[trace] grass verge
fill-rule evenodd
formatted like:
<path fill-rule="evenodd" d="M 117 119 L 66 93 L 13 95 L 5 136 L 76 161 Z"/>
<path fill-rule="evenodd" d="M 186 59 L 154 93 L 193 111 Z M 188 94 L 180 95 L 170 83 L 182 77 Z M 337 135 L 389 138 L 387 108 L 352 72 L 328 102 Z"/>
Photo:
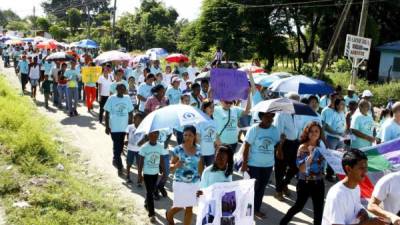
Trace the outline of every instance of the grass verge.
<path fill-rule="evenodd" d="M 79 224 L 133 224 L 133 204 L 121 199 L 111 190 L 98 183 L 95 179 L 85 175 L 83 166 L 78 165 L 78 156 L 70 149 L 65 147 L 57 136 L 58 131 L 51 127 L 51 122 L 39 114 L 35 107 L 29 99 L 18 95 L 16 91 L 12 89 L 4 78 L 0 75 L 0 196 L 6 215 L 8 224 L 24 225 L 29 224 L 51 225 L 66 224 L 70 225 Z M 19 202 L 27 203 L 28 207 L 17 207 L 13 205 Z M 63 165 L 61 169 L 59 164 Z"/>

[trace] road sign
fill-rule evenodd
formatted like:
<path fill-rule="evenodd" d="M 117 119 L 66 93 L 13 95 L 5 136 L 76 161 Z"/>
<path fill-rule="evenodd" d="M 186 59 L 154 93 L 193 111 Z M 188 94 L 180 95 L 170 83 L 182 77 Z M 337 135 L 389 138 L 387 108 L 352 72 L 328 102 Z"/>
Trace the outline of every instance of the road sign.
<path fill-rule="evenodd" d="M 366 38 L 353 35 L 347 34 L 344 55 L 349 58 L 365 60 L 368 60 L 370 52 L 371 42 L 372 41 L 370 38 Z"/>

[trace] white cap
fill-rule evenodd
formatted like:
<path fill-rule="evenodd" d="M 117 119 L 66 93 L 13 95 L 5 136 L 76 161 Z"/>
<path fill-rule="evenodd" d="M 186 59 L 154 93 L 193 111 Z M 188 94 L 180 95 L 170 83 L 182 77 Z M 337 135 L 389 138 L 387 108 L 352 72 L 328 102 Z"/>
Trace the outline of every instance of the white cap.
<path fill-rule="evenodd" d="M 362 94 L 362 97 L 372 97 L 373 95 L 371 91 L 369 90 L 364 90 Z"/>

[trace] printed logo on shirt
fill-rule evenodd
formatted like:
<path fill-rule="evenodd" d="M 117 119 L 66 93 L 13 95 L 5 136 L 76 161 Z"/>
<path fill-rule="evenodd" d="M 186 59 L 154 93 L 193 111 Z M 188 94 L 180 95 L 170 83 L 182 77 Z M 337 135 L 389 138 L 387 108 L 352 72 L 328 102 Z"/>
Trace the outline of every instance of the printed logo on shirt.
<path fill-rule="evenodd" d="M 115 111 L 117 116 L 126 116 L 127 114 L 127 108 L 126 104 L 122 103 L 119 103 L 115 105 L 116 111 Z"/>
<path fill-rule="evenodd" d="M 260 144 L 258 146 L 259 151 L 263 153 L 266 153 L 272 151 L 273 148 L 271 148 L 272 143 L 273 143 L 271 139 L 268 137 L 260 137 L 258 141 Z"/>
<path fill-rule="evenodd" d="M 216 135 L 216 131 L 214 127 L 213 126 L 209 126 L 205 128 L 205 134 L 203 136 L 203 140 L 206 142 L 213 142 L 214 138 Z"/>

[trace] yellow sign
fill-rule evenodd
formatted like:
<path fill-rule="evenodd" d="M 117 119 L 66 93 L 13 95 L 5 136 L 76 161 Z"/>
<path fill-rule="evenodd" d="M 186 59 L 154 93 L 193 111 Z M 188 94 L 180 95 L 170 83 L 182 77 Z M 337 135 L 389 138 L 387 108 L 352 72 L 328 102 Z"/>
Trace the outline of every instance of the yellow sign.
<path fill-rule="evenodd" d="M 102 72 L 102 68 L 100 66 L 97 66 L 93 67 L 82 67 L 81 71 L 82 77 L 82 82 L 85 83 L 95 83 L 99 80 L 98 79 Z"/>

